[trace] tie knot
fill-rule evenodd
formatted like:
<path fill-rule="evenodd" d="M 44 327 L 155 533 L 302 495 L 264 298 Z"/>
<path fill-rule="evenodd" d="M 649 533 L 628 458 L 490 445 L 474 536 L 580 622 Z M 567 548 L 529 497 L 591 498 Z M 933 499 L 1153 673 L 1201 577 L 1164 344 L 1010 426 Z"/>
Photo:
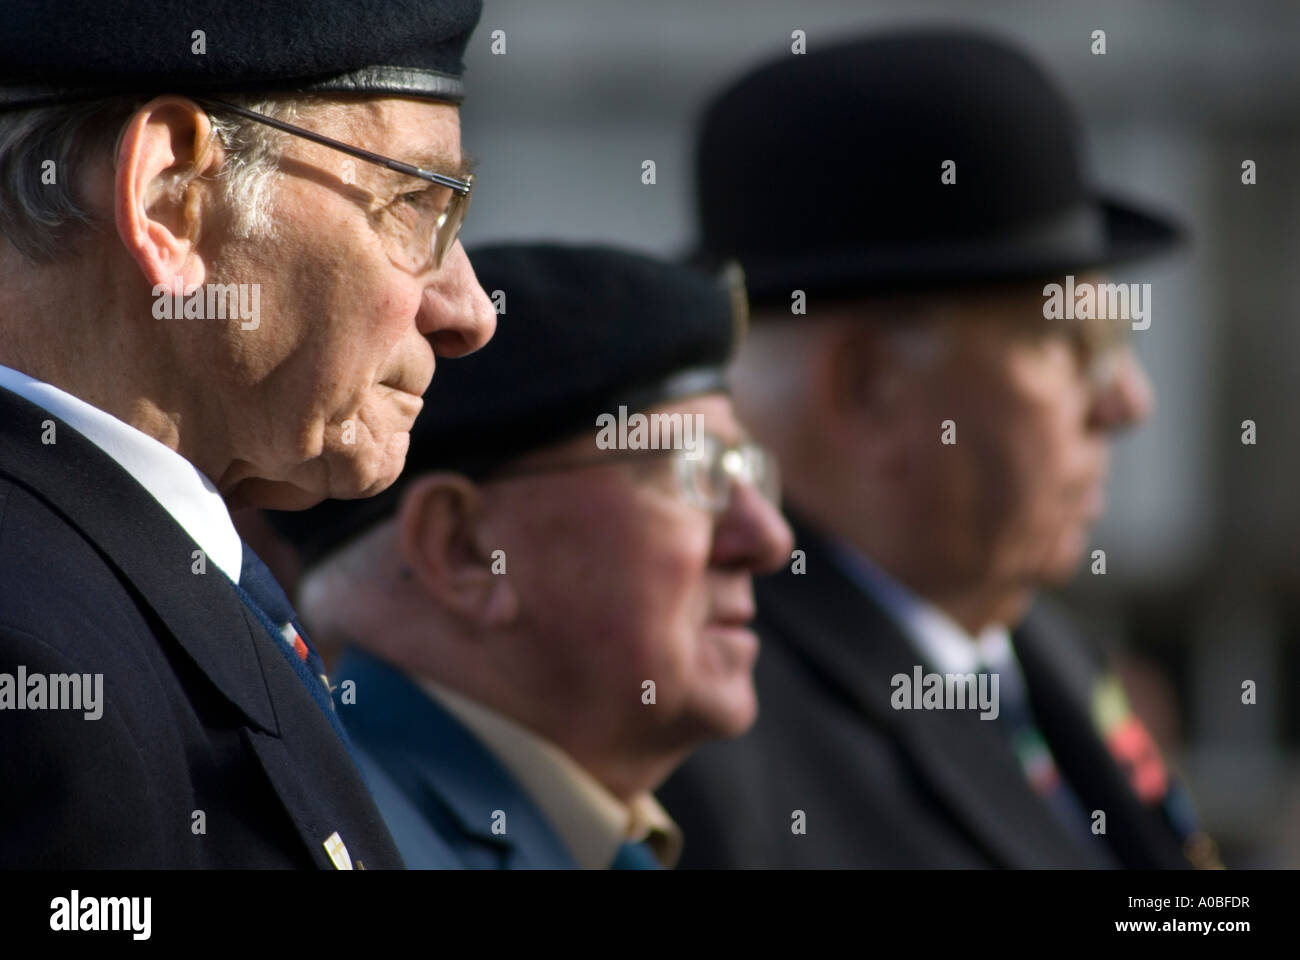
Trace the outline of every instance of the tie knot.
<path fill-rule="evenodd" d="M 621 844 L 609 869 L 631 869 L 636 870 L 661 869 L 661 865 L 646 842 L 628 842 Z"/>

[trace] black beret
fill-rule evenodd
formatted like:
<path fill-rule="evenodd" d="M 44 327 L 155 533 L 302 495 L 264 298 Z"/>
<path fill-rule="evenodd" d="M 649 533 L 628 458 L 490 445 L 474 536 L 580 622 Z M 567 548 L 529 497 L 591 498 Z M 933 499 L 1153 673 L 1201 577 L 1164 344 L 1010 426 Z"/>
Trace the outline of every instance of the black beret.
<path fill-rule="evenodd" d="M 481 12 L 481 0 L 276 0 L 274 4 L 256 5 L 244 0 L 151 0 L 135 3 L 99 0 L 6 0 L 0 31 L 0 109 L 30 107 L 118 94 L 188 93 L 241 91 L 347 93 L 412 97 L 457 103 L 463 99 L 463 51 Z"/>
<path fill-rule="evenodd" d="M 789 302 L 793 290 L 831 297 L 1044 277 L 1130 259 L 1170 248 L 1178 236 L 1172 223 L 1097 193 L 1087 182 L 1081 133 L 1074 110 L 1051 78 L 1017 47 L 998 38 L 964 29 L 926 27 L 831 43 L 809 35 L 807 53 L 785 55 L 734 82 L 709 102 L 696 147 L 696 189 L 701 235 L 697 263 L 740 260 L 753 302 Z"/>
<path fill-rule="evenodd" d="M 405 468 L 399 480 L 378 496 L 362 500 L 327 501 L 307 511 L 268 513 L 274 527 L 298 546 L 305 566 L 395 512 L 407 481 L 422 473 L 445 469 L 477 478 L 524 454 L 590 430 L 594 435 L 600 413 L 618 416 L 621 405 L 630 413 L 686 396 L 727 390 L 724 368 L 745 326 L 744 294 L 734 273 L 723 280 L 682 266 L 607 247 L 538 244 L 484 246 L 469 253 L 479 281 L 498 306 L 498 325 L 494 337 L 474 355 L 440 363 L 412 432 Z"/>

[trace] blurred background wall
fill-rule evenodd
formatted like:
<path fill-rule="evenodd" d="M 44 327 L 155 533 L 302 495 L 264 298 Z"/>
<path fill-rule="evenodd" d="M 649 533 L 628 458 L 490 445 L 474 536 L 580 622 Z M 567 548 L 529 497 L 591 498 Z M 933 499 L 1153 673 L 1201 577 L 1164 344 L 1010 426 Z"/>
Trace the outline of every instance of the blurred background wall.
<path fill-rule="evenodd" d="M 789 53 L 792 30 L 805 30 L 809 49 L 860 32 L 921 23 L 976 25 L 1018 41 L 1052 71 L 1084 115 L 1094 179 L 1105 188 L 1174 214 L 1190 227 L 1194 243 L 1181 255 L 1116 276 L 1153 283 L 1154 322 L 1136 341 L 1159 397 L 1155 417 L 1117 446 L 1108 515 L 1093 537 L 1107 555 L 1107 575 L 1082 574 L 1061 598 L 1122 661 L 1136 704 L 1189 782 L 1230 866 L 1300 866 L 1300 615 L 1300 495 L 1300 403 L 1296 400 L 1300 346 L 1300 312 L 1289 291 L 1300 259 L 1300 194 L 1291 179 L 1300 168 L 1300 4 L 1292 0 L 979 0 L 798 0 L 617 0 L 489 0 L 467 57 L 469 94 L 463 113 L 465 147 L 484 159 L 464 241 L 546 238 L 613 241 L 673 257 L 693 242 L 691 155 L 694 123 L 711 92 L 755 63 Z M 1107 54 L 1089 52 L 1094 29 L 1106 30 Z M 1241 683 L 1255 681 L 1258 703 L 1241 705 Z M 1256 163 L 1258 184 L 1242 185 L 1242 161 Z M 1245 419 L 1258 425 L 1255 446 L 1240 442 Z M 641 184 L 642 162 L 656 163 L 657 183 Z M 492 54 L 493 31 L 504 31 L 505 54 Z"/>

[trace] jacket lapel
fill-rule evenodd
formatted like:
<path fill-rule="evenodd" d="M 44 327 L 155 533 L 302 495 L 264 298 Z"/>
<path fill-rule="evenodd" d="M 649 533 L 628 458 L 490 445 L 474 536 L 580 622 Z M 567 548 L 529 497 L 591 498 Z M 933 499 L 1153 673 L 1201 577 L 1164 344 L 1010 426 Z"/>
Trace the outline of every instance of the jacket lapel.
<path fill-rule="evenodd" d="M 276 732 L 276 722 L 256 651 L 259 628 L 239 599 L 225 573 L 209 564 L 203 574 L 192 573 L 197 545 L 140 484 L 105 453 L 64 422 L 7 390 L 0 391 L 0 471 L 63 514 L 90 541 L 138 592 L 199 669 L 250 724 L 264 731 Z M 56 421 L 56 443 L 42 444 L 43 420 Z"/>
<path fill-rule="evenodd" d="M 825 685 L 856 706 L 871 724 L 882 728 L 899 743 L 904 759 L 976 844 L 998 865 L 1017 867 L 1048 867 L 1106 863 L 1074 840 L 1030 788 L 1015 757 L 991 722 L 981 720 L 975 710 L 894 710 L 891 704 L 891 678 L 900 673 L 910 677 L 921 659 L 899 627 L 892 622 L 877 603 L 841 572 L 826 543 L 796 518 L 791 518 L 798 546 L 806 552 L 806 574 L 785 572 L 757 581 L 761 617 L 789 642 Z"/>
<path fill-rule="evenodd" d="M 221 570 L 209 564 L 203 574 L 192 572 L 198 546 L 141 485 L 105 453 L 71 427 L 10 391 L 0 390 L 0 472 L 52 506 L 96 546 L 138 594 L 209 682 L 244 718 L 245 736 L 317 866 L 334 867 L 322 844 L 338 828 L 354 859 L 369 860 L 371 866 L 399 866 L 400 860 L 350 756 L 312 697 Z M 56 421 L 56 443 L 42 444 L 42 421 Z"/>
<path fill-rule="evenodd" d="M 1041 728 L 1065 774 L 1089 810 L 1105 811 L 1108 840 L 1127 867 L 1146 869 L 1188 867 L 1174 833 L 1158 811 L 1143 806 L 1103 742 L 1092 721 L 1093 683 L 1101 677 L 1097 664 L 1089 659 L 1066 627 L 1039 604 L 1014 636 L 1014 645 L 1032 695 L 1033 707 Z"/>

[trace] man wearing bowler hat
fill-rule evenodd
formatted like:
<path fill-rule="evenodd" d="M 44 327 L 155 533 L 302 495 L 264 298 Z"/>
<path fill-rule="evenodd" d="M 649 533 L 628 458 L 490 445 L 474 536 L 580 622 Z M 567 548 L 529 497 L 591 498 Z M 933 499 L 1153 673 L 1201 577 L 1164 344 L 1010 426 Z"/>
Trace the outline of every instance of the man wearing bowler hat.
<path fill-rule="evenodd" d="M 743 316 L 738 296 L 694 271 L 611 248 L 528 244 L 483 248 L 471 254 L 479 276 L 503 306 L 498 334 L 487 348 L 437 378 L 414 430 L 406 469 L 396 485 L 370 501 L 331 501 L 304 513 L 276 513 L 273 520 L 303 552 L 307 572 L 300 589 L 302 613 L 319 639 L 347 645 L 336 674 L 338 710 L 360 751 L 379 805 L 409 867 L 648 869 L 674 864 L 681 836 L 650 793 L 699 742 L 743 733 L 755 716 L 751 575 L 776 569 L 790 554 L 790 533 L 778 510 L 773 463 L 735 419 L 723 374 Z"/>
<path fill-rule="evenodd" d="M 460 147 L 461 55 L 480 12 L 478 0 L 282 2 L 254 23 L 234 0 L 160 0 L 139 17 L 98 2 L 8 3 L 0 30 L 0 783 L 0 867 L 399 867 L 402 862 L 352 758 L 314 650 L 273 576 L 237 534 L 229 511 L 247 507 L 306 508 L 327 497 L 366 498 L 395 481 L 436 359 L 473 351 L 489 339 L 496 319 L 456 238 L 473 187 Z"/>
<path fill-rule="evenodd" d="M 1099 268 L 1169 248 L 1176 233 L 1165 221 L 1096 195 L 1085 183 L 1074 114 L 1050 80 L 1025 55 L 997 40 L 959 31 L 917 30 L 864 39 L 787 58 L 748 75 L 717 97 L 706 112 L 698 150 L 698 193 L 704 257 L 742 262 L 756 303 L 755 329 L 735 368 L 738 409 L 781 460 L 797 550 L 786 570 L 758 582 L 760 719 L 747 737 L 698 752 L 660 795 L 687 832 L 683 866 L 1164 867 L 1214 864 L 1213 844 L 1197 828 L 1187 799 L 1098 655 L 1034 596 L 1077 570 L 1102 503 L 1110 436 L 1147 415 L 1152 393 L 1124 336 L 1151 308 L 1058 310 L 1046 305 L 1048 283 L 1111 296 Z"/>

